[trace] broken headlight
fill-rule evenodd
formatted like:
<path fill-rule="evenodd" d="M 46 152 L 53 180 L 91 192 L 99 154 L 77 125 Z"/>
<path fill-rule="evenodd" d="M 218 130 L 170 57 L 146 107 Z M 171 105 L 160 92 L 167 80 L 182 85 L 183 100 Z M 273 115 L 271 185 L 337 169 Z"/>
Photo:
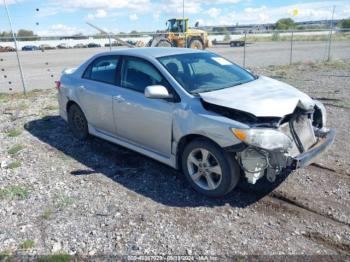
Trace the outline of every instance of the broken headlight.
<path fill-rule="evenodd" d="M 288 136 L 276 130 L 272 129 L 264 128 L 240 129 L 232 128 L 231 130 L 236 137 L 243 142 L 250 145 L 268 150 L 275 150 L 280 149 L 287 150 L 292 147 L 293 142 Z"/>

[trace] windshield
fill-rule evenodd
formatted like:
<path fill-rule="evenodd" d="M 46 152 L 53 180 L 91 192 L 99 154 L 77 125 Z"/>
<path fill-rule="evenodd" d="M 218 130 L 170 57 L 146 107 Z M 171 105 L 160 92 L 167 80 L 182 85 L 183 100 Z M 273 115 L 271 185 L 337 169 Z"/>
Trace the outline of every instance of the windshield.
<path fill-rule="evenodd" d="M 177 20 L 173 19 L 168 21 L 168 31 L 171 32 L 183 32 L 183 24 L 181 20 Z"/>
<path fill-rule="evenodd" d="M 257 78 L 247 71 L 235 64 L 229 61 L 224 58 L 212 53 L 193 53 L 189 54 L 182 54 L 157 58 L 160 62 L 168 71 L 182 86 L 185 90 L 192 94 L 196 94 L 206 92 L 232 87 L 236 85 L 243 84 L 254 80 Z"/>

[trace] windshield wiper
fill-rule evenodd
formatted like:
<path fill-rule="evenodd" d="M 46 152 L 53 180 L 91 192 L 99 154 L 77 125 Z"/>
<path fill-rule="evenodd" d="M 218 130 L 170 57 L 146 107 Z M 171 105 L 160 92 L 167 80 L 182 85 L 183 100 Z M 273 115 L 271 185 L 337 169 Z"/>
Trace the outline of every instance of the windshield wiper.
<path fill-rule="evenodd" d="M 229 87 L 232 87 L 237 86 L 243 84 L 247 82 L 238 82 L 233 85 Z"/>
<path fill-rule="evenodd" d="M 191 92 L 192 94 L 196 94 L 204 92 L 215 91 L 220 89 L 205 88 L 200 88 L 198 89 L 192 90 Z"/>
<path fill-rule="evenodd" d="M 251 81 L 242 81 L 240 82 L 236 82 L 235 84 L 224 87 L 214 89 L 212 88 L 199 88 L 192 91 L 191 92 L 192 94 L 196 94 L 204 92 L 208 92 L 215 91 L 228 88 L 244 84 L 249 82 Z M 254 80 L 250 80 L 252 81 Z"/>

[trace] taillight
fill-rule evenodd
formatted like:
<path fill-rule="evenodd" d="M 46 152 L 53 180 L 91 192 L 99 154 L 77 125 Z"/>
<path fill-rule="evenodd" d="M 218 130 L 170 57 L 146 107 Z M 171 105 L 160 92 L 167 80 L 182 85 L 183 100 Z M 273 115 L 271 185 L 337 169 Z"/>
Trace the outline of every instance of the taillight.
<path fill-rule="evenodd" d="M 60 89 L 61 85 L 61 82 L 59 81 L 55 81 L 56 86 L 55 84 L 56 89 Z"/>

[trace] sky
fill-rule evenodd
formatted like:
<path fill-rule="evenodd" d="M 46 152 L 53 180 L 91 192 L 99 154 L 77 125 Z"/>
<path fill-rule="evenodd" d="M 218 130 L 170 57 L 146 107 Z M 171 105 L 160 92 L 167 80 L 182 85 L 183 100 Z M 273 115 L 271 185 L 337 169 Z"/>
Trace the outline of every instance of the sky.
<path fill-rule="evenodd" d="M 142 31 L 151 31 L 164 29 L 166 20 L 173 17 L 182 17 L 182 0 L 64 0 L 6 0 L 15 30 L 22 29 L 29 29 L 42 36 L 63 35 L 70 35 L 79 33 L 88 34 L 93 34 L 97 32 L 85 23 L 90 22 L 108 31 L 114 33 L 129 32 L 133 30 Z M 259 23 L 272 23 L 281 18 L 289 17 L 297 21 L 331 19 L 333 6 L 335 6 L 335 19 L 350 18 L 350 0 L 302 0 L 216 0 L 212 1 L 204 0 L 185 0 L 185 16 L 190 19 L 190 27 L 198 21 L 200 25 L 229 25 Z M 9 31 L 9 23 L 6 16 L 3 0 L 0 0 L 0 31 Z M 293 14 L 294 9 L 298 9 L 298 16 Z"/>

